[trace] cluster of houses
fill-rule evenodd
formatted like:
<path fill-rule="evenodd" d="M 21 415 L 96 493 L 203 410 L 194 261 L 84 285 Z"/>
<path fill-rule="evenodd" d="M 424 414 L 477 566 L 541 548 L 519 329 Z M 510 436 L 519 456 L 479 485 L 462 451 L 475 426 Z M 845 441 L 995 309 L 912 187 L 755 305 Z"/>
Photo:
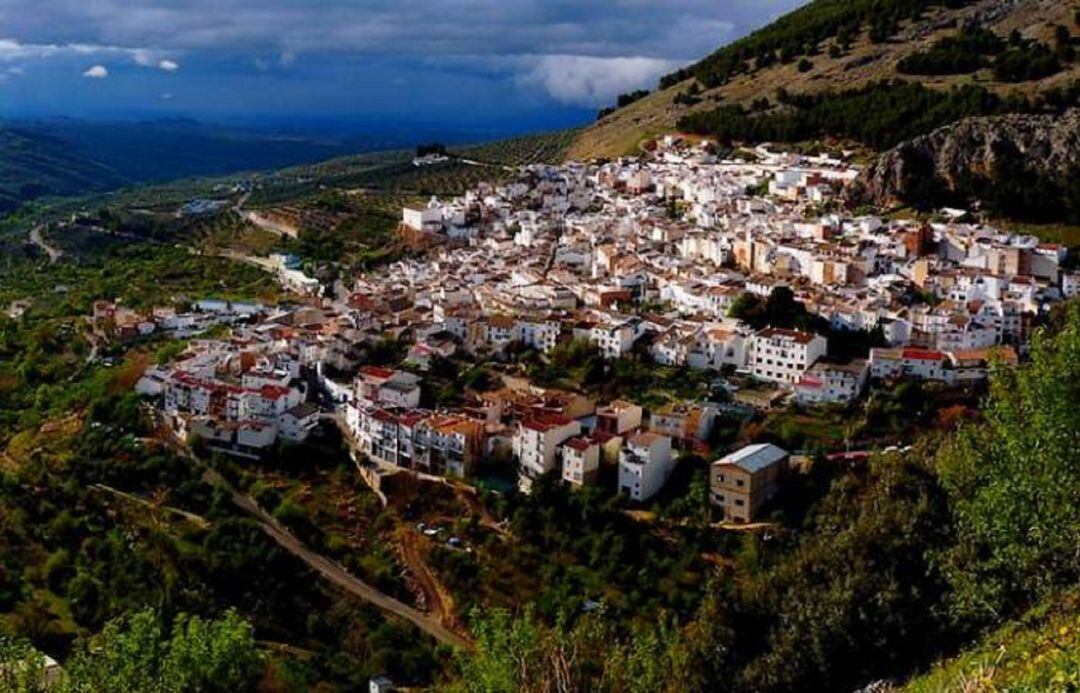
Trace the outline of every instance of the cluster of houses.
<path fill-rule="evenodd" d="M 174 307 L 156 307 L 145 310 L 135 310 L 105 299 L 94 301 L 89 319 L 89 329 L 93 335 L 107 342 L 123 343 L 154 335 L 166 335 L 177 338 L 188 338 L 205 332 L 219 325 L 231 325 L 255 319 L 266 313 L 266 308 L 258 303 L 211 300 L 196 301 L 187 311 L 178 310 Z"/>
<path fill-rule="evenodd" d="M 451 411 L 421 408 L 420 381 L 412 374 L 388 368 L 364 367 L 355 379 L 349 399 L 344 405 L 346 425 L 358 450 L 379 463 L 427 473 L 463 477 L 475 475 L 482 461 L 510 462 L 517 470 L 519 487 L 528 491 L 539 476 L 554 473 L 573 487 L 597 484 L 602 464 L 618 469 L 618 489 L 633 500 L 644 501 L 658 494 L 671 474 L 678 450 L 704 449 L 719 416 L 733 411 L 733 407 L 711 403 L 680 404 L 648 412 L 631 402 L 617 401 L 601 405 L 579 393 L 539 388 L 523 382 L 485 392 L 467 392 L 465 404 Z"/>
<path fill-rule="evenodd" d="M 423 258 L 411 258 L 355 279 L 347 304 L 384 316 L 407 316 L 415 333 L 415 359 L 423 365 L 461 351 L 478 355 L 503 354 L 514 345 L 546 352 L 574 339 L 590 341 L 608 359 L 644 351 L 658 364 L 720 370 L 728 366 L 800 391 L 803 401 L 843 401 L 855 396 L 871 373 L 870 364 L 830 363 L 824 338 L 754 330 L 728 316 L 734 304 L 747 294 L 764 301 L 778 288 L 790 289 L 802 305 L 838 333 L 877 330 L 890 348 L 919 348 L 942 352 L 959 369 L 998 346 L 1022 354 L 1037 318 L 1054 302 L 1078 293 L 1080 275 L 1067 271 L 1065 247 L 963 221 L 958 212 L 935 223 L 892 221 L 872 216 L 849 218 L 827 211 L 856 170 L 828 157 L 804 157 L 754 150 L 743 160 L 720 160 L 706 149 L 669 140 L 658 144 L 651 157 L 595 165 L 529 166 L 517 178 L 501 185 L 483 184 L 452 201 L 436 200 L 402 211 L 401 234 L 429 249 Z M 970 368 L 960 381 L 986 368 Z"/>
<path fill-rule="evenodd" d="M 190 342 L 187 349 L 178 360 L 165 366 L 149 369 L 134 386 L 138 393 L 156 402 L 160 421 L 180 438 L 195 436 L 213 449 L 241 457 L 260 457 L 281 440 L 297 443 L 305 441 L 321 420 L 321 409 L 311 398 L 312 391 L 309 383 L 302 377 L 299 362 L 287 353 L 270 351 L 239 339 L 224 341 L 195 339 Z"/>
<path fill-rule="evenodd" d="M 422 376 L 450 358 L 513 361 L 523 349 L 544 353 L 585 341 L 607 360 L 635 354 L 661 365 L 737 374 L 769 384 L 803 405 L 853 402 L 876 380 L 923 379 L 964 386 L 985 379 L 991 362 L 1016 363 L 1037 321 L 1052 303 L 1080 293 L 1080 276 L 1068 271 L 1065 248 L 967 221 L 954 211 L 929 224 L 834 213 L 838 193 L 858 172 L 839 160 L 751 150 L 738 159 L 719 159 L 709 147 L 665 137 L 646 157 L 596 164 L 532 165 L 502 184 L 481 184 L 458 198 L 404 208 L 399 230 L 404 241 L 423 251 L 323 290 L 306 277 L 289 279 L 308 305 L 263 313 L 259 321 L 234 319 L 229 340 L 195 342 L 177 362 L 148 373 L 139 384 L 177 431 L 192 432 L 226 450 L 252 453 L 280 439 L 303 440 L 321 417 L 333 410 L 357 450 L 381 464 L 438 474 L 471 477 L 484 461 L 512 461 L 523 490 L 549 472 L 576 486 L 596 483 L 603 469 L 615 470 L 618 491 L 644 502 L 661 491 L 681 450 L 705 450 L 717 418 L 735 405 L 692 401 L 649 412 L 631 402 L 596 403 L 574 392 L 544 390 L 522 382 L 464 395 L 465 403 L 449 411 L 424 405 Z M 712 499 L 731 521 L 749 521 L 776 490 L 788 462 L 787 452 L 759 445 L 713 464 Z M 826 336 L 792 329 L 755 329 L 731 315 L 738 302 L 763 302 L 785 289 L 839 341 L 848 333 L 876 331 L 885 345 L 854 361 L 834 359 Z M 139 313 L 104 304 L 95 307 L 95 324 L 103 331 L 141 332 L 222 319 L 206 306 L 191 314 Z M 373 366 L 371 355 L 387 342 L 406 346 L 408 369 Z M 284 280 L 297 270 L 293 257 L 272 258 Z"/>

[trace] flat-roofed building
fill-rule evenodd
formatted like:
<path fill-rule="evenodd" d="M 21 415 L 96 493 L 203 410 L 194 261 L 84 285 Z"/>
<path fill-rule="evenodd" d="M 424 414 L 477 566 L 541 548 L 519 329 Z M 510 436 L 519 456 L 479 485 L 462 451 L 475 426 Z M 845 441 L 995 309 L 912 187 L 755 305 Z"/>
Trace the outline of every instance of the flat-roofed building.
<path fill-rule="evenodd" d="M 789 385 L 794 385 L 818 358 L 825 356 L 827 349 L 827 340 L 819 335 L 793 330 L 769 328 L 757 333 L 751 337 L 749 348 L 749 368 L 754 376 L 762 379 Z"/>

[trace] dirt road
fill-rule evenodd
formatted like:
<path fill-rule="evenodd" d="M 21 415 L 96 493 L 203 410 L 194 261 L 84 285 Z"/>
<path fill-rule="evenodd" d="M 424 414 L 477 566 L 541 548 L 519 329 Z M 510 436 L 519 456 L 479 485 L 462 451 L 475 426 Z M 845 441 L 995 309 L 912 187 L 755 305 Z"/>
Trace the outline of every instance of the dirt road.
<path fill-rule="evenodd" d="M 50 263 L 55 263 L 63 257 L 63 251 L 58 247 L 50 245 L 45 239 L 42 226 L 36 226 L 30 231 L 29 238 L 31 243 L 37 246 L 45 252 L 49 258 Z"/>
<path fill-rule="evenodd" d="M 425 560 L 420 543 L 421 539 L 409 529 L 404 529 L 399 535 L 400 554 L 404 564 L 416 580 L 426 599 L 429 614 L 437 619 L 445 626 L 453 629 L 459 627 L 453 596 L 430 569 Z"/>
<path fill-rule="evenodd" d="M 217 472 L 207 469 L 205 475 L 208 482 L 225 487 L 230 493 L 234 504 L 243 510 L 259 523 L 263 530 L 281 547 L 301 560 L 327 580 L 347 592 L 374 605 L 385 612 L 408 621 L 441 643 L 464 649 L 471 649 L 471 643 L 460 635 L 444 625 L 433 615 L 423 613 L 383 593 L 353 576 L 339 564 L 311 550 L 293 535 L 274 518 L 260 508 L 254 500 L 234 489 Z"/>

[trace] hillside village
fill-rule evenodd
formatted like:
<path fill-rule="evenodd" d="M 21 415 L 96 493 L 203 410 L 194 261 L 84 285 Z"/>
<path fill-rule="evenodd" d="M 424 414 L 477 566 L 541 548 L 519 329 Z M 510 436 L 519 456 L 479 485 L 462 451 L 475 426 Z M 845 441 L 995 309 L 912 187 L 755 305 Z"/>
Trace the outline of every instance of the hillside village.
<path fill-rule="evenodd" d="M 156 401 L 163 420 L 181 437 L 195 435 L 213 448 L 239 456 L 258 456 L 279 441 L 302 442 L 324 419 L 340 425 L 363 463 L 469 479 L 483 463 L 499 462 L 526 492 L 540 475 L 554 473 L 573 486 L 597 483 L 602 468 L 615 469 L 616 489 L 633 501 L 646 502 L 662 490 L 681 451 L 706 452 L 718 420 L 753 416 L 754 409 L 855 403 L 875 384 L 911 378 L 967 388 L 983 382 L 993 361 L 1014 365 L 1025 352 L 1033 329 L 1054 303 L 1080 292 L 1080 276 L 1067 270 L 1066 248 L 970 222 L 964 210 L 945 210 L 936 223 L 920 223 L 839 212 L 837 195 L 859 171 L 840 159 L 776 153 L 760 146 L 737 159 L 720 159 L 708 141 L 686 141 L 674 136 L 657 141 L 648 157 L 599 164 L 533 165 L 505 185 L 481 185 L 458 198 L 403 209 L 399 233 L 417 251 L 413 256 L 353 278 L 337 296 L 306 284 L 307 303 L 280 308 L 207 302 L 186 316 L 167 311 L 139 317 L 101 305 L 94 319 L 115 332 L 226 323 L 232 325 L 228 340 L 194 339 L 175 362 L 147 372 L 136 388 Z M 715 384 L 710 400 L 677 402 L 651 409 L 631 400 L 599 401 L 574 391 L 544 388 L 518 376 L 463 395 L 463 404 L 446 409 L 421 400 L 425 377 L 448 359 L 511 364 L 526 351 L 544 355 L 572 344 L 586 344 L 610 361 L 634 356 L 656 365 L 692 369 Z M 790 455 L 774 446 L 717 459 L 711 477 L 713 502 L 727 519 L 746 523 L 774 492 Z M 749 311 L 787 294 L 816 331 L 764 324 Z M 409 345 L 404 367 L 367 364 L 359 347 L 389 339 Z M 756 477 L 742 496 L 725 487 L 723 467 Z M 870 333 L 877 344 L 861 359 L 843 347 L 849 336 Z M 276 267 L 291 267 L 290 258 L 275 256 Z M 724 507 L 725 494 L 739 506 Z"/>

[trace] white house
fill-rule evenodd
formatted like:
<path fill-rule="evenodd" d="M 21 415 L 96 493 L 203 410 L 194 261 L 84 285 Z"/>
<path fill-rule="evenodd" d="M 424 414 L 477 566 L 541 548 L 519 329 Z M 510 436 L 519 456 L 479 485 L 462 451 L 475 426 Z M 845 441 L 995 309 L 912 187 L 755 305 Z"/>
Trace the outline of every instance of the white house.
<path fill-rule="evenodd" d="M 620 453 L 619 460 L 618 486 L 619 492 L 636 501 L 646 501 L 661 490 L 669 477 L 674 466 L 671 451 L 671 438 L 651 432 L 642 432 L 630 436 Z"/>
<path fill-rule="evenodd" d="M 868 379 L 869 369 L 868 362 L 863 359 L 857 359 L 845 364 L 831 363 L 824 360 L 817 361 L 802 377 L 795 385 L 796 401 L 802 404 L 847 403 L 854 401 L 862 394 Z"/>
<path fill-rule="evenodd" d="M 909 347 L 898 349 L 872 348 L 870 355 L 870 376 L 876 380 L 899 378 L 910 378 L 918 380 L 935 380 L 951 382 L 952 378 L 949 355 L 941 351 Z"/>
<path fill-rule="evenodd" d="M 443 223 L 443 209 L 436 198 L 432 198 L 425 207 L 412 206 L 404 207 L 402 213 L 402 224 L 417 231 L 423 231 L 436 232 L 442 229 Z"/>
<path fill-rule="evenodd" d="M 599 325 L 592 328 L 590 334 L 590 339 L 599 349 L 605 359 L 616 359 L 628 353 L 632 350 L 636 337 L 635 330 L 628 321 L 613 325 Z"/>
<path fill-rule="evenodd" d="M 319 424 L 319 407 L 313 403 L 308 402 L 299 404 L 285 411 L 279 419 L 279 434 L 283 439 L 295 442 L 301 442 L 307 439 L 313 429 Z"/>
<path fill-rule="evenodd" d="M 559 415 L 540 415 L 528 419 L 519 423 L 512 442 L 513 451 L 520 465 L 519 485 L 527 492 L 536 478 L 555 469 L 558 464 L 558 446 L 565 441 L 581 433 L 581 426 L 578 421 Z"/>
<path fill-rule="evenodd" d="M 826 354 L 828 341 L 822 336 L 799 331 L 773 328 L 767 328 L 753 335 L 749 341 L 748 365 L 753 375 L 762 379 L 789 385 L 795 384 L 815 361 Z"/>
<path fill-rule="evenodd" d="M 575 486 L 582 486 L 595 482 L 600 462 L 600 446 L 598 442 L 588 437 L 576 436 L 566 441 L 559 447 L 562 463 L 562 477 L 565 483 Z"/>

